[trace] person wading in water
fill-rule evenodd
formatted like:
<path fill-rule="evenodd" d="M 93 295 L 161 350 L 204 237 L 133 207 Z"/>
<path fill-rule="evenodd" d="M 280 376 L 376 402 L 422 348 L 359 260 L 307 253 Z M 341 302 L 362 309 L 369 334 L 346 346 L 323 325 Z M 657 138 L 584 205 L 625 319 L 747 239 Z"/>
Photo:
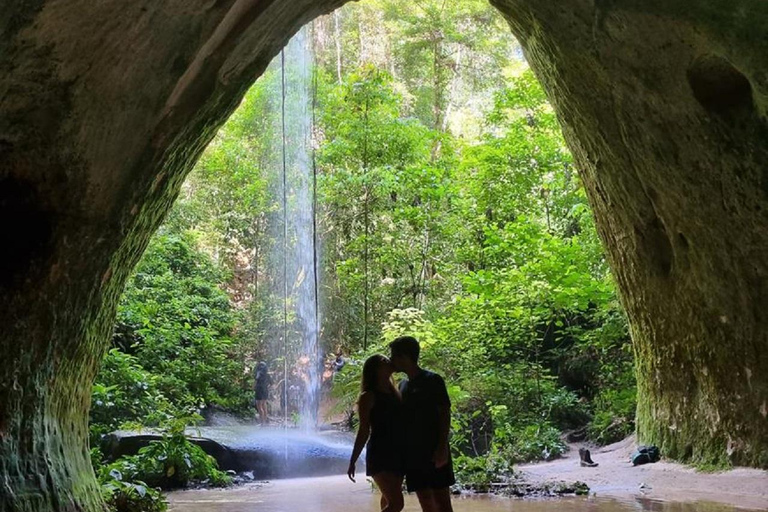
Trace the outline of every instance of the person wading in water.
<path fill-rule="evenodd" d="M 408 379 L 401 382 L 400 393 L 402 397 L 404 437 L 403 443 L 405 458 L 405 475 L 408 492 L 416 492 L 423 512 L 452 512 L 450 488 L 455 482 L 449 447 L 450 413 L 451 404 L 443 378 L 438 374 L 421 368 L 418 363 L 420 351 L 419 342 L 412 336 L 401 336 L 390 343 L 392 365 L 396 371 L 407 373 Z"/>
<path fill-rule="evenodd" d="M 358 400 L 359 426 L 348 470 L 348 477 L 355 483 L 356 463 L 367 441 L 366 466 L 366 475 L 372 477 L 382 494 L 381 505 L 381 512 L 399 512 L 405 507 L 402 493 L 403 471 L 403 443 L 400 395 L 392 379 L 394 368 L 389 360 L 384 355 L 373 355 L 365 361 L 362 374 L 361 393 Z"/>

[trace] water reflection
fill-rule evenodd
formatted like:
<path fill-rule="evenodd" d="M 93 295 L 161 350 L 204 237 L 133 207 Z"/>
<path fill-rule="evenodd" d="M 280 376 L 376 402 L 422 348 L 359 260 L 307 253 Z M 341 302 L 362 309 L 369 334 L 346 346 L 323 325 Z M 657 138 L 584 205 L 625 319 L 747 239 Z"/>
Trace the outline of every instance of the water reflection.
<path fill-rule="evenodd" d="M 331 477 L 285 480 L 277 481 L 261 485 L 252 485 L 226 490 L 183 491 L 168 494 L 172 512 L 378 512 L 378 495 L 372 492 L 370 485 L 364 482 L 350 483 L 343 477 Z M 636 497 L 621 499 L 597 497 L 542 500 L 528 500 L 512 499 L 489 496 L 460 496 L 454 500 L 454 512 L 626 512 L 641 511 L 664 512 L 745 512 L 745 510 L 719 504 L 702 502 L 688 503 L 662 502 L 646 497 Z M 415 496 L 407 496 L 405 512 L 416 512 L 420 510 Z"/>

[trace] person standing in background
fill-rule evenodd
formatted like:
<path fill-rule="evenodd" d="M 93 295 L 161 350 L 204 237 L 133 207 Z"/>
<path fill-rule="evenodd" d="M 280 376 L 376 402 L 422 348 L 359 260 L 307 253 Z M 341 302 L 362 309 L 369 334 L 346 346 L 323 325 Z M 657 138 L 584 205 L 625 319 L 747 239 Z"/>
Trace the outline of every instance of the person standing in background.
<path fill-rule="evenodd" d="M 262 361 L 257 364 L 255 376 L 255 398 L 256 406 L 260 421 L 262 425 L 267 425 L 269 422 L 267 401 L 269 400 L 269 389 L 272 383 L 272 379 L 268 371 L 267 364 Z"/>

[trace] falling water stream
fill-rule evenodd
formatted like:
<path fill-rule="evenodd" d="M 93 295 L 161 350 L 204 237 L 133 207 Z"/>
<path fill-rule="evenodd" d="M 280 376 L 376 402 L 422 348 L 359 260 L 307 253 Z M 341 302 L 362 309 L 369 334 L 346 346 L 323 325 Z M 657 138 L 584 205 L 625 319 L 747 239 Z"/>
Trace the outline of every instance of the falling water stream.
<path fill-rule="evenodd" d="M 268 349 L 267 360 L 273 379 L 270 419 L 277 420 L 270 427 L 250 422 L 243 424 L 234 418 L 213 414 L 205 427 L 189 429 L 190 435 L 203 437 L 226 446 L 227 465 L 235 470 L 248 472 L 257 478 L 286 478 L 300 476 L 338 474 L 347 467 L 352 445 L 348 435 L 318 429 L 321 382 L 324 362 L 320 348 L 319 332 L 320 318 L 317 275 L 316 188 L 313 145 L 314 103 L 314 74 L 310 27 L 301 28 L 264 72 L 263 100 L 265 121 L 256 135 L 265 142 L 265 151 L 260 164 L 264 167 L 272 200 L 267 216 L 272 242 L 271 254 L 259 271 L 268 277 L 268 285 L 260 298 L 266 305 L 264 335 L 253 342 Z"/>
<path fill-rule="evenodd" d="M 298 418 L 288 418 L 289 405 L 283 408 L 285 424 L 297 420 L 298 426 L 307 431 L 313 430 L 317 427 L 322 368 L 319 340 L 319 302 L 317 294 L 317 238 L 315 230 L 315 197 L 312 137 L 313 127 L 313 60 L 308 27 L 304 27 L 294 36 L 271 66 L 280 69 L 280 86 L 272 91 L 278 96 L 276 103 L 280 103 L 279 140 L 273 144 L 281 150 L 278 173 L 281 209 L 282 243 L 274 246 L 281 253 L 272 260 L 282 262 L 283 317 L 282 321 L 283 395 L 283 403 L 296 405 Z"/>

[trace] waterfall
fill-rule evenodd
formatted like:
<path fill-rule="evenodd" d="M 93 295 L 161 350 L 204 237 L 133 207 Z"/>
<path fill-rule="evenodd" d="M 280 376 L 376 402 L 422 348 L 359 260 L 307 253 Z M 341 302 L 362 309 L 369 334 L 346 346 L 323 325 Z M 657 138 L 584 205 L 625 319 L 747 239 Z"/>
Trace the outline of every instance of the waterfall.
<path fill-rule="evenodd" d="M 279 77 L 268 90 L 273 112 L 273 135 L 269 141 L 273 154 L 269 164 L 275 169 L 269 173 L 276 211 L 271 215 L 275 239 L 269 272 L 273 277 L 273 300 L 283 301 L 275 310 L 280 312 L 271 332 L 280 338 L 280 343 L 272 343 L 275 360 L 282 359 L 283 387 L 279 392 L 283 393 L 284 412 L 286 423 L 293 422 L 297 413 L 299 427 L 312 431 L 317 425 L 323 362 L 319 341 L 319 318 L 316 273 L 317 236 L 315 232 L 313 142 L 313 61 L 308 27 L 303 27 L 288 43 L 281 54 L 273 60 L 267 72 Z"/>

